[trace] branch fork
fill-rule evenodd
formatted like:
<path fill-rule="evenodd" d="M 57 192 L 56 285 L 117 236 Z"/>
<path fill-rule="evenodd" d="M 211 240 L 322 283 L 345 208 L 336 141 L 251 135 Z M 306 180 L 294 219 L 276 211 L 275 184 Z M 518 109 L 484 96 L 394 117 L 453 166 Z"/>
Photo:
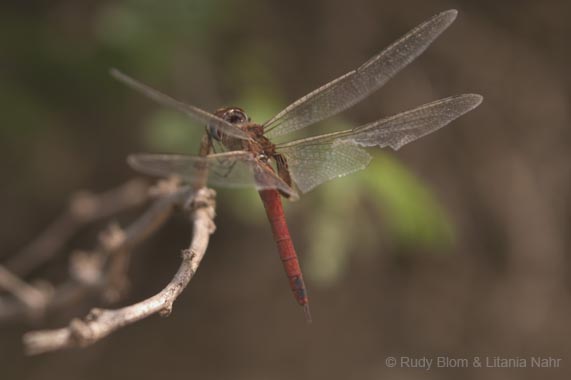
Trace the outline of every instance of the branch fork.
<path fill-rule="evenodd" d="M 172 179 L 165 181 L 161 181 L 148 192 L 156 199 L 146 212 L 129 226 L 123 229 L 115 224 L 99 235 L 99 247 L 91 252 L 77 252 L 73 254 L 70 264 L 70 274 L 75 282 L 87 288 L 98 287 L 103 290 L 103 295 L 113 294 L 114 285 L 124 280 L 126 268 L 131 248 L 146 238 L 167 220 L 177 206 L 187 213 L 192 223 L 192 237 L 189 247 L 181 252 L 181 264 L 171 281 L 157 294 L 132 305 L 117 309 L 94 308 L 83 318 L 75 318 L 65 327 L 59 329 L 32 331 L 25 334 L 23 340 L 27 354 L 38 354 L 68 348 L 89 346 L 117 330 L 154 314 L 165 316 L 171 315 L 173 304 L 195 274 L 206 251 L 210 236 L 215 230 L 215 192 L 207 187 L 193 190 Z M 11 293 L 23 304 L 39 304 L 40 292 L 0 265 L 0 286 Z M 91 206 L 99 204 L 102 200 L 92 195 L 87 196 L 81 195 L 73 200 L 71 209 L 87 210 L 89 215 L 98 209 Z M 50 300 L 58 301 L 58 294 L 55 290 Z"/>

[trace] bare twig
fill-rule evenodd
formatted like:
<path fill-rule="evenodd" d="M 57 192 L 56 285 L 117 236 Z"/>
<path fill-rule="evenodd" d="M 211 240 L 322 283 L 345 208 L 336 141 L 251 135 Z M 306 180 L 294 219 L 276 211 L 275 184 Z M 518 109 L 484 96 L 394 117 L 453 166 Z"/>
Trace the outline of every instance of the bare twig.
<path fill-rule="evenodd" d="M 111 227 L 108 232 L 100 235 L 99 243 L 97 247 L 91 251 L 86 252 L 82 251 L 75 252 L 71 257 L 70 264 L 70 279 L 58 286 L 46 297 L 45 304 L 33 303 L 6 297 L 0 297 L 0 321 L 6 321 L 24 317 L 37 317 L 43 310 L 44 306 L 49 311 L 60 309 L 76 302 L 90 293 L 103 293 L 104 298 L 108 301 L 117 301 L 124 292 L 125 287 L 128 283 L 126 273 L 128 267 L 129 257 L 132 248 L 158 229 L 170 216 L 176 207 L 183 207 L 190 194 L 190 190 L 185 187 L 181 187 L 171 182 L 160 182 L 158 189 L 154 189 L 155 202 L 140 217 L 124 230 L 116 226 Z M 119 206 L 109 206 L 106 202 L 118 202 L 118 193 L 126 194 L 125 190 L 114 190 L 99 198 L 100 206 L 107 211 L 98 211 L 99 215 L 110 213 L 111 208 L 117 210 Z M 25 289 L 32 286 L 24 283 L 25 287 L 19 286 L 18 289 Z M 33 262 L 38 256 L 30 256 Z M 24 261 L 29 265 L 30 261 Z"/>
<path fill-rule="evenodd" d="M 133 246 L 148 238 L 153 233 L 170 217 L 175 207 L 183 207 L 190 197 L 189 188 L 181 187 L 179 181 L 175 178 L 160 181 L 149 190 L 152 196 L 159 199 L 144 215 L 123 231 L 117 224 L 111 225 L 107 232 L 100 235 L 102 254 L 108 254 L 108 265 L 106 283 L 103 296 L 107 302 L 114 302 L 119 300 L 127 291 L 129 284 L 127 273 Z"/>
<path fill-rule="evenodd" d="M 147 184 L 138 178 L 127 182 L 116 189 L 97 195 L 86 192 L 81 192 L 72 197 L 67 209 L 55 220 L 33 241 L 20 252 L 7 261 L 5 265 L 12 272 L 21 276 L 25 276 L 30 272 L 48 261 L 60 252 L 65 243 L 83 226 L 94 221 L 106 218 L 124 210 L 144 203 L 148 198 Z"/>
<path fill-rule="evenodd" d="M 215 227 L 213 221 L 215 211 L 213 190 L 202 188 L 195 193 L 190 209 L 190 217 L 193 222 L 193 236 L 189 248 L 182 252 L 182 262 L 177 272 L 169 284 L 159 293 L 139 303 L 116 310 L 102 309 L 94 309 L 83 319 L 74 319 L 68 327 L 54 330 L 35 331 L 25 334 L 23 339 L 28 353 L 35 354 L 67 348 L 87 346 L 101 339 L 122 327 L 126 326 L 156 313 L 165 316 L 170 314 L 174 302 L 192 278 L 198 267 L 206 251 L 210 236 L 214 231 Z"/>
<path fill-rule="evenodd" d="M 47 302 L 48 294 L 37 288 L 27 283 L 1 265 L 0 266 L 0 289 L 4 289 L 13 295 L 23 304 L 28 308 L 40 311 L 43 310 Z"/>

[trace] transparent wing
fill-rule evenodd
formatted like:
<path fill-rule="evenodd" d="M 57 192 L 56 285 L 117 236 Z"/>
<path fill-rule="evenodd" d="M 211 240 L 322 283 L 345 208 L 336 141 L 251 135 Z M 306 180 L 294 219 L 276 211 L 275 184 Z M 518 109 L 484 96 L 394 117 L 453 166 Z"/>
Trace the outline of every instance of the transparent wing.
<path fill-rule="evenodd" d="M 457 14 L 457 10 L 448 10 L 435 16 L 416 27 L 390 46 L 358 68 L 338 78 L 303 97 L 292 104 L 264 124 L 267 137 L 274 137 L 292 132 L 336 114 L 354 105 L 382 86 L 393 76 L 423 52 L 454 20 Z"/>
<path fill-rule="evenodd" d="M 277 146 L 278 151 L 286 157 L 292 178 L 302 192 L 307 192 L 322 183 L 334 178 L 365 168 L 369 162 L 370 156 L 361 147 L 377 146 L 382 147 L 389 146 L 395 150 L 410 142 L 435 131 L 478 106 L 482 100 L 481 95 L 471 94 L 464 94 L 443 99 L 423 105 L 412 110 L 349 130 L 308 138 Z"/>
<path fill-rule="evenodd" d="M 178 176 L 184 181 L 193 185 L 203 183 L 205 177 L 207 183 L 213 186 L 237 188 L 246 187 L 253 187 L 259 190 L 268 189 L 277 189 L 287 194 L 294 200 L 298 198 L 297 192 L 289 186 L 266 165 L 255 159 L 250 153 L 243 151 L 235 151 L 226 153 L 209 155 L 204 157 L 166 154 L 137 154 L 128 156 L 128 163 L 136 170 L 146 174 L 163 177 Z"/>
<path fill-rule="evenodd" d="M 193 106 L 186 104 L 160 92 L 130 77 L 116 69 L 111 69 L 110 73 L 116 79 L 130 87 L 140 92 L 146 96 L 164 106 L 172 108 L 184 113 L 192 119 L 205 125 L 211 126 L 224 134 L 237 138 L 246 140 L 250 138 L 244 131 L 228 122 L 208 112 Z"/>
<path fill-rule="evenodd" d="M 339 143 L 333 139 L 296 144 L 295 146 L 280 148 L 280 152 L 286 158 L 290 174 L 297 187 L 303 194 L 321 184 L 328 181 L 351 173 L 363 169 L 369 164 L 371 157 L 366 151 L 351 143 Z"/>
<path fill-rule="evenodd" d="M 355 128 L 338 137 L 338 142 L 351 143 L 366 147 L 373 146 L 383 147 L 388 146 L 396 150 L 404 145 L 433 132 L 441 128 L 462 115 L 477 107 L 482 101 L 482 96 L 475 94 L 464 94 L 435 101 L 405 112 Z"/>

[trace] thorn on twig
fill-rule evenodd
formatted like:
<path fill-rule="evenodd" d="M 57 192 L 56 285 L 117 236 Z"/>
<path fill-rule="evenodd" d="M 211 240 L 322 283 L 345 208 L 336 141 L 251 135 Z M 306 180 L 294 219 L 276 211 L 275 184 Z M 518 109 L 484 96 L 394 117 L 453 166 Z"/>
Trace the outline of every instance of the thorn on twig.
<path fill-rule="evenodd" d="M 116 223 L 113 223 L 105 230 L 99 235 L 99 239 L 105 251 L 111 252 L 115 252 L 118 248 L 122 246 L 125 241 L 126 237 L 125 231 Z"/>
<path fill-rule="evenodd" d="M 89 286 L 96 285 L 102 278 L 102 271 L 104 263 L 104 257 L 100 255 L 92 254 L 82 251 L 75 251 L 70 258 L 70 273 L 73 278 L 80 282 Z"/>
<path fill-rule="evenodd" d="M 92 308 L 86 317 L 86 321 L 90 321 L 94 320 L 98 318 L 103 314 L 104 310 L 99 308 Z"/>
<path fill-rule="evenodd" d="M 215 200 L 216 192 L 212 189 L 206 188 L 202 188 L 197 190 L 192 198 L 189 199 L 189 209 L 194 210 L 201 208 L 212 207 L 214 208 L 215 204 Z"/>
<path fill-rule="evenodd" d="M 172 304 L 169 304 L 164 307 L 164 308 L 159 311 L 159 315 L 162 317 L 169 317 L 172 312 Z"/>
<path fill-rule="evenodd" d="M 71 321 L 69 326 L 71 334 L 76 343 L 80 347 L 84 347 L 90 344 L 93 340 L 93 332 L 90 328 L 90 326 L 80 319 L 76 318 Z"/>
<path fill-rule="evenodd" d="M 188 260 L 192 261 L 194 259 L 195 255 L 195 253 L 190 249 L 185 249 L 181 251 L 181 255 L 183 260 Z"/>

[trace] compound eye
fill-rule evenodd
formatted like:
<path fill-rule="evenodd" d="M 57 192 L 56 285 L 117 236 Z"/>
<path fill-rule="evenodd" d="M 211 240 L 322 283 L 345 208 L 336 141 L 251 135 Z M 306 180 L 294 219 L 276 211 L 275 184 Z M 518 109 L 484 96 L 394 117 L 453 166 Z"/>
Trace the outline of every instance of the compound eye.
<path fill-rule="evenodd" d="M 247 116 L 242 110 L 236 109 L 230 109 L 225 115 L 225 119 L 232 124 L 243 124 L 247 122 L 249 120 Z"/>

